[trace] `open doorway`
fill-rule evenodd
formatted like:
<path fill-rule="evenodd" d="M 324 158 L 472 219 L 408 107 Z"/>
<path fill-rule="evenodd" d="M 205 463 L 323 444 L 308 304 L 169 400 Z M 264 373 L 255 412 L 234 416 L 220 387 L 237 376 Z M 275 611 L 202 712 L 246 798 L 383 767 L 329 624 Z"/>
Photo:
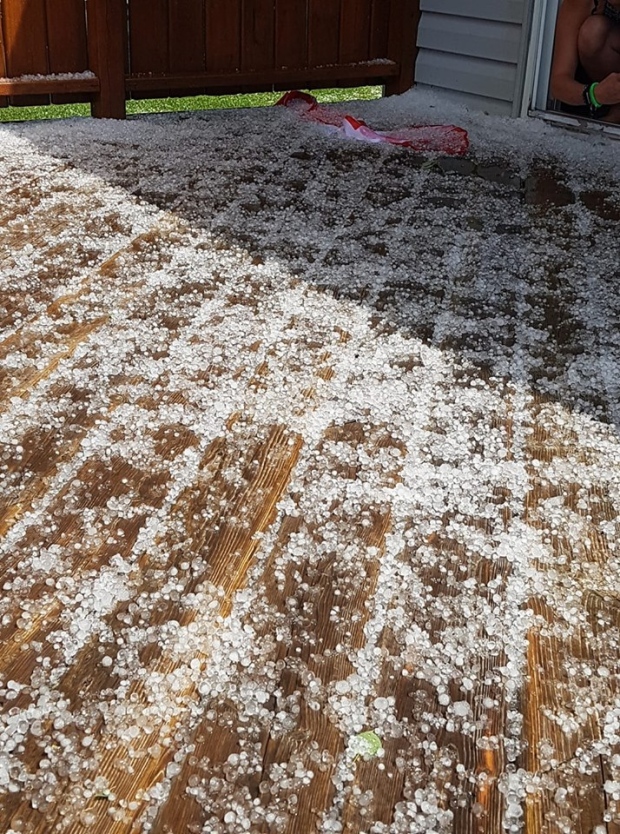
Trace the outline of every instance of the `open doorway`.
<path fill-rule="evenodd" d="M 550 83 L 553 61 L 557 19 L 562 0 L 533 0 L 530 46 L 524 88 L 524 95 L 521 115 L 535 116 L 565 127 L 601 131 L 620 139 L 620 126 L 600 119 L 591 119 L 587 105 L 583 104 L 566 104 L 553 96 Z M 585 86 L 588 80 L 579 66 L 575 79 Z"/>

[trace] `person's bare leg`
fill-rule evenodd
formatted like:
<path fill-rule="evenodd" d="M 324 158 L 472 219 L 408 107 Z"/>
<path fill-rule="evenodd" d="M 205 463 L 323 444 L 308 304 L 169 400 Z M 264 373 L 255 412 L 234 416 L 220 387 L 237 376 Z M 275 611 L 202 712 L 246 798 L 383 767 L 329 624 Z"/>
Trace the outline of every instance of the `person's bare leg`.
<path fill-rule="evenodd" d="M 600 81 L 612 72 L 620 72 L 620 26 L 614 23 L 603 15 L 592 15 L 582 24 L 578 36 L 578 47 L 580 62 L 589 77 L 593 81 Z"/>

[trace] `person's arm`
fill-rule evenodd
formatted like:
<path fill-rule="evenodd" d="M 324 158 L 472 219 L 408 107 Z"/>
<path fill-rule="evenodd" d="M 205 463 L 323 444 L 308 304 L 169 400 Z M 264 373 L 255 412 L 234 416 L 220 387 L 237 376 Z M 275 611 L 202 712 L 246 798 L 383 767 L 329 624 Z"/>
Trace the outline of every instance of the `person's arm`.
<path fill-rule="evenodd" d="M 584 85 L 574 80 L 579 60 L 578 45 L 578 36 L 580 28 L 591 12 L 592 5 L 591 0 L 563 0 L 559 10 L 556 26 L 554 51 L 550 83 L 551 96 L 568 105 L 584 105 L 583 91 Z"/>

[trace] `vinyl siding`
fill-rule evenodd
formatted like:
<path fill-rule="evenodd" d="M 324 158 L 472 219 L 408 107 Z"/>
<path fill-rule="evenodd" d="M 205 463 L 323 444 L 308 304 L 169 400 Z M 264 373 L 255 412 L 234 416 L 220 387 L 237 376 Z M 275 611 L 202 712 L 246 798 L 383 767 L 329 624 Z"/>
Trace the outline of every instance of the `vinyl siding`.
<path fill-rule="evenodd" d="M 460 98 L 471 107 L 497 113 L 510 114 L 517 109 L 526 50 L 528 0 L 421 0 L 421 17 L 418 36 L 418 57 L 416 67 L 416 81 L 419 85 L 441 89 L 450 94 L 450 98 Z"/>

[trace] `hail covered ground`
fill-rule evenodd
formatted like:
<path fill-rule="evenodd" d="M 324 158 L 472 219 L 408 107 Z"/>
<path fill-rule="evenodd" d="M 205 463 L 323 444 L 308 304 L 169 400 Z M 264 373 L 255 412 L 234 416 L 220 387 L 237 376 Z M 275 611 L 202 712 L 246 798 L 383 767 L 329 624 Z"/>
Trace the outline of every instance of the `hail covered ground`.
<path fill-rule="evenodd" d="M 0 130 L 0 575 L 0 831 L 15 834 L 239 834 L 417 834 L 573 834 L 620 831 L 620 388 L 619 145 L 596 136 L 570 136 L 542 125 L 466 114 L 414 91 L 398 99 L 348 107 L 378 127 L 457 120 L 471 131 L 468 159 L 421 158 L 411 151 L 352 142 L 322 133 L 283 109 L 139 117 L 124 123 L 81 121 L 4 126 Z"/>

